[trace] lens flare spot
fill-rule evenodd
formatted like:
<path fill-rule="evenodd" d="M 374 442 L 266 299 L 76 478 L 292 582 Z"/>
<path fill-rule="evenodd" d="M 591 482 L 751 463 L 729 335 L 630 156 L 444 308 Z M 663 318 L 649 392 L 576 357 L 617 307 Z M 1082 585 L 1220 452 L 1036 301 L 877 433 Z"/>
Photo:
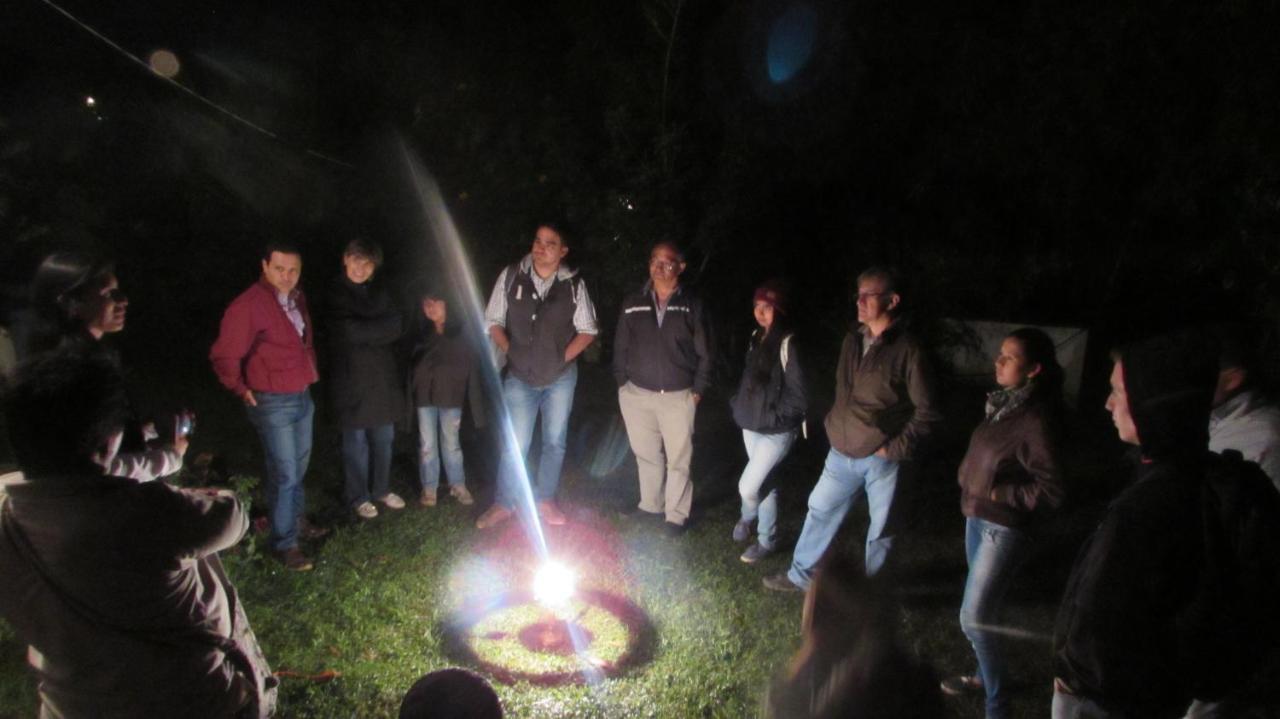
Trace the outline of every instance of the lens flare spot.
<path fill-rule="evenodd" d="M 770 80 L 776 84 L 781 84 L 790 80 L 806 66 L 813 54 L 819 15 L 810 7 L 802 4 L 792 6 L 774 22 L 769 35 L 767 55 L 767 68 Z"/>
<path fill-rule="evenodd" d="M 165 49 L 159 49 L 152 52 L 147 59 L 150 67 L 156 74 L 166 78 L 174 78 L 180 71 L 180 62 L 174 53 Z"/>

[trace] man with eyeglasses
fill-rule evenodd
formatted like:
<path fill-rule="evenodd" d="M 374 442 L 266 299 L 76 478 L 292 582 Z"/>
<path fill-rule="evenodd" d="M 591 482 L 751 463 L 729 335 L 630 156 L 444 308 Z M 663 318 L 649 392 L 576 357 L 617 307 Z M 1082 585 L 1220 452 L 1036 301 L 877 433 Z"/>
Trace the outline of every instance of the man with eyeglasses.
<path fill-rule="evenodd" d="M 892 268 L 872 267 L 858 276 L 857 315 L 860 326 L 846 335 L 837 366 L 835 402 L 824 423 L 831 447 L 821 477 L 809 497 L 809 510 L 788 571 L 764 578 L 766 588 L 781 591 L 802 591 L 808 587 L 817 565 L 833 539 L 850 507 L 862 492 L 867 494 L 870 519 L 865 546 L 865 566 L 868 577 L 883 569 L 895 539 L 890 519 L 901 462 L 913 458 L 940 418 L 934 407 L 933 378 L 923 351 L 900 313 L 902 305 L 901 278 Z"/>
<path fill-rule="evenodd" d="M 690 476 L 695 409 L 709 385 L 712 362 L 710 334 L 700 299 L 680 285 L 679 278 L 687 265 L 681 251 L 671 242 L 659 242 L 650 252 L 648 281 L 641 290 L 625 298 L 619 316 L 614 349 L 613 370 L 619 389 L 619 403 L 639 473 L 640 501 L 636 510 L 643 516 L 664 517 L 667 534 L 681 534 L 690 516 L 693 489 Z"/>
<path fill-rule="evenodd" d="M 521 492 L 522 464 L 530 446 L 536 417 L 542 416 L 542 440 L 539 464 L 528 480 L 541 520 L 550 526 L 567 523 L 555 500 L 566 448 L 568 421 L 576 386 L 578 357 L 594 340 L 598 332 L 595 310 L 582 277 L 562 262 L 570 250 L 565 231 L 557 224 L 543 223 L 536 228 L 531 253 L 499 274 L 484 314 L 492 342 L 506 358 L 507 372 L 501 388 L 518 444 L 518 455 L 503 460 L 494 504 L 475 523 L 480 530 L 505 522 L 514 514 Z"/>

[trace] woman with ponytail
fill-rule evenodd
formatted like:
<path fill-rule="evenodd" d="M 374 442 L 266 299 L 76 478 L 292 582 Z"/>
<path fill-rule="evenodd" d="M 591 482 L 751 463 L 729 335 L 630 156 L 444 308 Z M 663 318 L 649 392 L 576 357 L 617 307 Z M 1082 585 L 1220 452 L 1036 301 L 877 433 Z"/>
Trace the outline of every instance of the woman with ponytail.
<path fill-rule="evenodd" d="M 995 365 L 996 390 L 988 393 L 984 420 L 976 427 L 958 473 L 962 513 L 967 517 L 965 543 L 968 572 L 960 614 L 960 627 L 972 645 L 977 659 L 977 673 L 943 680 L 941 689 L 948 694 L 985 692 L 987 718 L 1009 717 L 1008 671 L 996 631 L 1005 593 L 1016 572 L 1029 553 L 1034 528 L 1046 509 L 1060 504 L 1063 492 L 1056 456 L 1058 418 L 1061 412 L 1063 371 L 1057 361 L 1053 341 L 1040 329 L 1020 328 L 1003 339 Z"/>

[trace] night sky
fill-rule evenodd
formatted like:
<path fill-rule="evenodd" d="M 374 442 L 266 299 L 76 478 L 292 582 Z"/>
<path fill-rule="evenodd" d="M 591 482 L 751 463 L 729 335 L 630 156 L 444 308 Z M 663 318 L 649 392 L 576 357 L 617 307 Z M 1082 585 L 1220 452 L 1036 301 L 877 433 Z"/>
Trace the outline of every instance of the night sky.
<path fill-rule="evenodd" d="M 505 2 L 261 4 L 67 1 L 62 7 L 139 58 L 168 49 L 181 63 L 175 81 L 276 136 L 270 138 L 168 85 L 39 0 L 8 3 L 0 54 L 7 69 L 0 83 L 0 228 L 6 295 L 16 297 L 38 258 L 54 247 L 91 246 L 114 256 L 137 304 L 133 331 L 144 335 L 176 322 L 196 345 L 208 346 L 220 308 L 256 273 L 255 248 L 269 235 L 293 236 L 303 243 L 309 288 L 337 273 L 339 247 L 354 233 L 370 234 L 388 248 L 387 277 L 402 288 L 437 266 L 394 148 L 403 139 L 438 179 L 486 288 L 499 268 L 525 251 L 534 223 L 547 216 L 567 220 L 577 240 L 572 258 L 589 273 L 607 329 L 620 294 L 645 278 L 641 259 L 654 239 L 674 238 L 690 248 L 690 280 L 704 287 L 719 312 L 742 325 L 751 285 L 773 274 L 790 278 L 811 325 L 837 334 L 847 319 L 850 278 L 872 261 L 897 263 L 915 277 L 913 304 L 925 314 L 1094 327 L 1131 297 L 1178 302 L 1195 288 L 1228 295 L 1239 312 L 1275 325 L 1280 257 L 1280 47 L 1274 41 L 1280 7 L 1262 2 L 987 3 L 881 0 L 850 2 Z"/>

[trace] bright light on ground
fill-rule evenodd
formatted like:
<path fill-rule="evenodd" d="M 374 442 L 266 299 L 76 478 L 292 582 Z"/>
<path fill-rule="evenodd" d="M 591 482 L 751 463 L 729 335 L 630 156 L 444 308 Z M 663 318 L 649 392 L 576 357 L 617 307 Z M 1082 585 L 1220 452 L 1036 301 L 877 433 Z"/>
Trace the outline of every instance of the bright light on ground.
<path fill-rule="evenodd" d="M 574 572 L 561 563 L 553 561 L 547 561 L 537 572 L 534 578 L 533 590 L 535 598 L 539 603 L 548 606 L 556 606 L 564 604 L 574 594 L 576 578 Z"/>

